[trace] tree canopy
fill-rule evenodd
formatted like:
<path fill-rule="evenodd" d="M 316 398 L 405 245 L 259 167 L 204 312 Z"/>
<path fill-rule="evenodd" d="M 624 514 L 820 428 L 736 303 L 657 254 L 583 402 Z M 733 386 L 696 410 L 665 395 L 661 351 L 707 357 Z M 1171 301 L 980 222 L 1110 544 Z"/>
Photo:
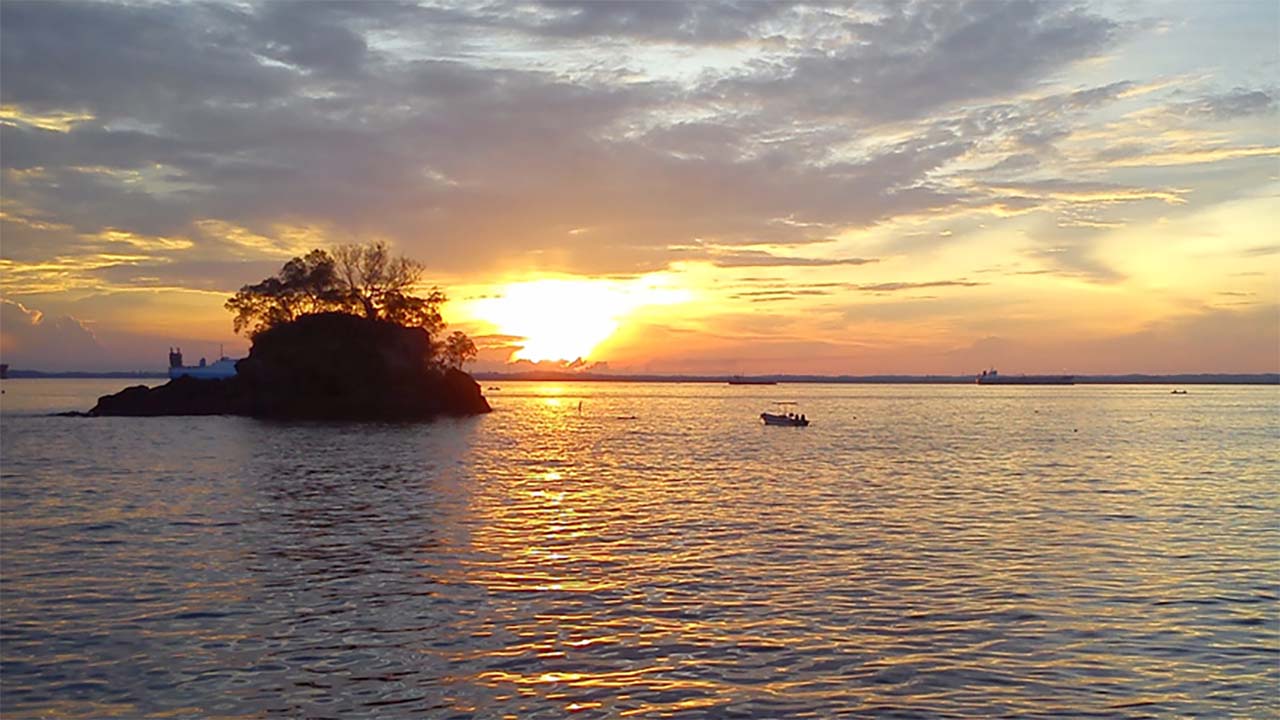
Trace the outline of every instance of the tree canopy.
<path fill-rule="evenodd" d="M 443 362 L 450 367 L 460 368 L 467 362 L 474 360 L 477 354 L 477 349 L 473 341 L 466 335 L 460 331 L 453 331 L 445 341 L 443 349 Z"/>
<path fill-rule="evenodd" d="M 267 329 L 308 314 L 336 311 L 423 329 L 434 339 L 443 332 L 445 325 L 440 309 L 447 298 L 438 287 L 432 287 L 424 295 L 414 294 L 425 270 L 420 262 L 401 256 L 393 256 L 385 243 L 379 241 L 366 244 L 340 245 L 329 252 L 319 248 L 287 262 L 277 274 L 252 285 L 244 285 L 224 306 L 234 314 L 233 325 L 235 332 L 253 336 Z M 475 344 L 461 332 L 454 332 L 439 348 L 447 364 L 458 367 L 476 357 Z"/>
<path fill-rule="evenodd" d="M 265 279 L 257 284 L 243 286 L 224 306 L 234 314 L 233 326 L 236 333 L 246 332 L 252 336 L 276 325 L 293 320 L 302 315 L 333 310 L 346 310 L 349 306 L 349 291 L 338 283 L 334 260 L 325 250 L 315 249 L 303 257 L 296 257 L 285 264 L 277 275 Z"/>

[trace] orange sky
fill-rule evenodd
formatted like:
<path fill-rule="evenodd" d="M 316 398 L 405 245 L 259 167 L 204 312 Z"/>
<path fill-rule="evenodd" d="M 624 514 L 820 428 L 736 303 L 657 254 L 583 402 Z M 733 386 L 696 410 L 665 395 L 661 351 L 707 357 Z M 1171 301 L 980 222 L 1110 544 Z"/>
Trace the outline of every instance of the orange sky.
<path fill-rule="evenodd" d="M 1280 244 L 1275 239 L 1280 168 L 1277 71 L 1280 66 L 1280 10 L 1274 2 L 1069 4 L 1055 1 L 868 6 L 699 3 L 457 6 L 50 4 L 0 4 L 0 353 L 12 366 L 53 370 L 160 369 L 172 344 L 194 357 L 247 351 L 221 306 L 226 297 L 312 247 L 380 238 L 422 262 L 451 298 L 445 318 L 477 339 L 486 371 L 582 362 L 607 371 L 656 373 L 965 374 L 995 365 L 1008 372 L 1280 372 Z"/>

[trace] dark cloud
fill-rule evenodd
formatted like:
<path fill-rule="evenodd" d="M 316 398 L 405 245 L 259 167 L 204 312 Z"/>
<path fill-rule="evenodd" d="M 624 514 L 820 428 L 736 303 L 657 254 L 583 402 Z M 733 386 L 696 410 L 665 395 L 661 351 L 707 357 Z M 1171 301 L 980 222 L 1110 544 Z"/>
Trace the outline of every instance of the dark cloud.
<path fill-rule="evenodd" d="M 1040 164 L 1040 160 L 1035 155 L 1027 153 L 1018 153 L 1007 157 L 995 164 L 984 169 L 984 172 L 1001 174 L 1006 173 L 1019 173 L 1037 168 Z"/>
<path fill-rule="evenodd" d="M 5 103 L 36 109 L 90 109 L 106 119 L 133 117 L 138 110 L 156 110 L 159 99 L 171 107 L 224 103 L 265 103 L 296 88 L 294 74 L 286 69 L 264 65 L 246 44 L 254 18 L 234 6 L 217 4 L 184 5 L 47 2 L 11 2 L 0 7 L 0 91 Z"/>
<path fill-rule="evenodd" d="M 283 263 L 274 261 L 229 261 L 225 260 L 185 261 L 181 260 L 167 263 L 116 263 L 91 270 L 88 274 L 114 285 L 127 285 L 133 287 L 176 287 L 223 292 L 231 295 L 242 286 L 272 275 L 279 271 Z"/>
<path fill-rule="evenodd" d="M 109 131 L 97 125 L 81 125 L 66 133 L 32 127 L 23 127 L 12 124 L 0 124 L 0 143 L 5 149 L 3 163 L 5 168 L 21 170 L 43 167 L 55 168 L 86 167 L 106 168 L 116 170 L 134 170 L 159 164 L 178 165 L 189 162 L 187 146 L 177 139 L 129 129 Z"/>
<path fill-rule="evenodd" d="M 545 12 L 521 27 L 526 30 L 556 37 L 577 38 L 594 38 L 607 37 L 698 44 L 717 44 L 754 38 L 760 24 L 787 11 L 790 4 L 782 2 L 724 2 L 718 3 L 672 2 L 664 0 L 617 0 L 610 2 L 598 2 L 591 0 L 555 0 L 542 3 Z"/>
<path fill-rule="evenodd" d="M 808 288 L 790 289 L 749 291 L 732 294 L 730 298 L 747 300 L 749 302 L 772 302 L 787 301 L 805 297 L 826 296 L 833 294 L 830 290 Z"/>
<path fill-rule="evenodd" d="M 331 2 L 317 3 L 292 0 L 272 0 L 258 6 L 252 26 L 253 37 L 261 43 L 262 54 L 272 60 L 304 70 L 309 74 L 330 79 L 355 79 L 361 76 L 365 64 L 369 59 L 369 47 L 360 29 L 370 16 L 363 13 L 373 11 L 373 17 L 389 9 L 375 7 L 382 4 Z M 391 3 L 388 8 L 396 9 L 396 5 Z"/>
<path fill-rule="evenodd" d="M 1110 103 L 1125 93 L 1134 89 L 1134 83 L 1130 81 L 1118 81 L 1100 86 L 1096 86 L 1049 96 L 1036 101 L 1032 105 L 1033 111 L 1039 113 L 1059 114 L 1064 112 L 1096 109 Z"/>
<path fill-rule="evenodd" d="M 1028 105 L 1003 103 L 928 124 L 913 136 L 834 156 L 831 149 L 860 139 L 873 120 L 920 117 L 943 106 L 986 99 L 1022 88 L 1106 45 L 1114 25 L 1072 4 L 1024 1 L 890 5 L 881 9 L 756 3 L 574 3 L 431 6 L 403 3 L 120 4 L 6 3 L 0 6 L 0 100 L 28 114 L 71 112 L 87 115 L 61 132 L 19 118 L 0 125 L 4 169 L 34 172 L 6 177 L 5 198 L 24 219 L 56 219 L 76 232 L 43 239 L 52 255 L 91 252 L 92 234 L 108 229 L 193 239 L 190 261 L 237 249 L 199 224 L 213 218 L 272 239 L 290 225 L 307 224 L 337 241 L 382 236 L 447 272 L 465 272 L 509 258 L 539 267 L 597 273 L 645 271 L 681 258 L 676 248 L 698 240 L 724 245 L 817 243 L 903 215 L 926 215 L 988 201 L 987 194 L 939 178 L 939 172 L 998 135 L 1058 137 L 1060 117 L 1114 98 L 1124 83 L 1055 95 Z M 492 51 L 508 41 L 532 57 L 572 40 L 684 45 L 743 43 L 775 31 L 790 38 L 754 62 L 682 83 L 625 75 L 625 61 L 569 68 L 519 61 Z M 712 260 L 722 266 L 856 264 L 860 259 L 834 261 L 725 254 Z M 1001 173 L 1035 168 L 1030 151 L 1010 158 Z"/>
<path fill-rule="evenodd" d="M 1142 142 L 1125 142 L 1107 146 L 1094 154 L 1096 159 L 1104 161 L 1113 161 L 1145 156 L 1159 150 L 1158 146 Z"/>
<path fill-rule="evenodd" d="M 1189 102 L 1179 103 L 1172 106 L 1172 111 L 1180 115 L 1191 117 L 1202 117 L 1218 120 L 1230 120 L 1236 118 L 1273 112 L 1276 106 L 1274 90 L 1270 92 L 1258 89 L 1236 88 L 1226 92 L 1206 95 Z"/>
<path fill-rule="evenodd" d="M 985 99 L 1025 87 L 1043 74 L 1096 53 L 1111 40 L 1117 25 L 1070 3 L 1026 0 L 999 3 L 976 0 L 969 2 L 888 3 L 879 17 L 868 20 L 850 18 L 843 23 L 850 40 L 833 49 L 807 52 L 762 71 L 725 80 L 719 88 L 721 98 L 781 102 L 806 115 L 851 115 L 880 120 L 916 118 L 952 103 Z"/>
<path fill-rule="evenodd" d="M 93 334 L 81 321 L 69 316 L 48 319 L 39 311 L 8 300 L 0 300 L 0 350 L 6 363 L 18 368 L 52 370 L 82 369 L 97 364 L 104 355 L 102 347 Z"/>
<path fill-rule="evenodd" d="M 8 183 L 5 189 L 6 198 L 20 207 L 35 209 L 34 216 L 67 224 L 77 232 L 90 234 L 115 228 L 151 235 L 166 235 L 184 230 L 195 217 L 186 199 L 150 191 L 141 185 L 102 173 L 71 168 L 53 168 L 22 183 Z"/>

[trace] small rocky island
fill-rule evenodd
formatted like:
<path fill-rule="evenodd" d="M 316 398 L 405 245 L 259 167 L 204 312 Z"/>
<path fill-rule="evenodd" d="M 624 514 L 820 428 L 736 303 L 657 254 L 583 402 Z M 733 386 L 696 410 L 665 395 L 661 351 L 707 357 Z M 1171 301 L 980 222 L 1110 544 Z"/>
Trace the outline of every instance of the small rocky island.
<path fill-rule="evenodd" d="M 479 385 L 466 373 L 454 367 L 440 367 L 428 362 L 430 339 L 425 330 L 334 312 L 304 316 L 256 335 L 249 356 L 236 362 L 237 376 L 214 381 L 183 376 L 157 387 L 135 386 L 99 399 L 90 416 L 137 416 L 226 414 L 281 419 L 372 420 L 417 420 L 443 415 L 473 415 L 491 411 Z"/>
<path fill-rule="evenodd" d="M 243 289 L 226 304 L 235 314 L 236 331 L 249 330 L 253 340 L 249 355 L 235 363 L 236 376 L 224 379 L 199 379 L 182 375 L 159 387 L 136 386 L 100 398 L 89 416 L 237 415 L 286 420 L 415 420 L 486 413 L 491 409 L 476 381 L 460 367 L 475 355 L 475 346 L 463 333 L 453 332 L 444 343 L 434 342 L 444 325 L 438 310 L 445 296 L 435 289 L 424 299 L 402 292 L 417 282 L 421 266 L 402 258 L 390 259 L 384 244 L 338 247 L 333 258 L 322 249 L 289 262 L 278 275 Z"/>

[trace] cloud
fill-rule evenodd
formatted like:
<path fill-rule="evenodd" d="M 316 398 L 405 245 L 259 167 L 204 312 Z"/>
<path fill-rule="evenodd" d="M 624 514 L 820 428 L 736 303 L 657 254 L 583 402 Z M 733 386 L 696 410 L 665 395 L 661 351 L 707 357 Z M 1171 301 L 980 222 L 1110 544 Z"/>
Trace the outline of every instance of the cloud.
<path fill-rule="evenodd" d="M 275 274 L 283 263 L 276 261 L 255 261 L 208 260 L 204 261 L 178 261 L 167 263 L 117 263 L 90 270 L 89 274 L 113 285 L 124 285 L 137 288 L 172 288 L 176 287 L 221 292 L 231 295 L 242 286 Z"/>
<path fill-rule="evenodd" d="M 913 282 L 888 282 L 857 285 L 852 286 L 860 291 L 872 293 L 890 293 L 918 289 L 942 287 L 977 287 L 986 285 L 990 283 L 964 280 L 947 280 L 943 281 Z"/>
<path fill-rule="evenodd" d="M 991 283 L 958 279 L 947 280 L 912 282 L 901 281 L 857 284 L 839 282 L 817 283 L 791 283 L 767 281 L 760 283 L 746 283 L 745 286 L 752 289 L 735 291 L 730 297 L 756 303 L 786 301 L 810 297 L 820 297 L 836 295 L 841 291 L 849 290 L 878 295 L 884 295 L 929 288 L 968 288 L 986 286 Z M 858 306 L 857 313 L 862 313 L 865 318 L 865 306 Z M 918 297 L 914 299 L 935 299 Z"/>
<path fill-rule="evenodd" d="M 1182 197 L 1186 192 L 1176 189 L 1155 189 L 1125 186 L 1112 183 L 1073 181 L 1058 179 L 1049 179 L 1025 182 L 992 184 L 991 189 L 999 193 L 1009 193 L 1016 197 L 1032 197 L 1072 204 L 1109 204 L 1149 200 L 1156 200 L 1170 204 L 1179 204 L 1186 201 Z"/>
<path fill-rule="evenodd" d="M 734 299 L 739 299 L 755 303 L 787 301 L 806 297 L 827 296 L 833 294 L 831 290 L 811 288 L 748 291 L 736 293 L 730 296 Z"/>
<path fill-rule="evenodd" d="M 1271 255 L 1280 254 L 1280 244 L 1270 244 L 1251 247 L 1242 251 L 1242 254 L 1249 257 L 1263 257 Z"/>
<path fill-rule="evenodd" d="M 935 285 L 877 281 L 897 261 L 927 264 L 936 250 L 1000 233 L 1015 256 L 1026 232 L 1024 252 L 1053 273 L 1116 284 L 1125 278 L 1101 260 L 1107 231 L 1237 197 L 1245 190 L 1211 177 L 1210 162 L 1266 163 L 1278 152 L 1256 128 L 1274 108 L 1275 89 L 1213 78 L 1219 93 L 1178 94 L 1141 64 L 1120 62 L 1132 29 L 1115 8 L 1054 0 L 866 4 L 565 2 L 535 4 L 305 3 L 0 3 L 0 125 L 4 288 L 27 299 L 37 292 L 196 291 L 211 296 L 262 278 L 300 248 L 384 238 L 447 281 L 473 282 L 541 272 L 632 277 L 683 262 L 703 262 L 711 278 L 753 267 L 813 275 L 864 266 L 864 284 L 839 289 L 891 294 Z M 810 297 L 834 288 L 750 288 L 742 301 Z M 957 277 L 971 269 L 943 267 L 907 277 Z"/>
<path fill-rule="evenodd" d="M 589 1 L 561 1 L 544 4 L 536 20 L 523 24 L 521 29 L 554 37 L 590 39 L 605 37 L 697 44 L 718 44 L 756 38 L 756 29 L 764 22 L 789 10 L 788 3 L 738 2 L 708 3 L 654 2 L 646 0 L 622 0 L 608 3 Z"/>
<path fill-rule="evenodd" d="M 969 372 L 994 366 L 1011 373 L 1063 372 L 1083 374 L 1232 372 L 1257 373 L 1280 371 L 1280 306 L 1270 304 L 1246 309 L 1202 309 L 1154 322 L 1139 330 L 1103 338 L 1065 337 L 1035 341 L 988 337 L 946 354 L 955 372 Z M 1230 357 L 1223 357 L 1224 348 L 1230 348 Z"/>
<path fill-rule="evenodd" d="M 16 368 L 50 370 L 68 370 L 100 367 L 104 361 L 104 350 L 93 333 L 81 321 L 69 316 L 48 319 L 41 312 L 8 300 L 0 300 L 0 350 L 5 362 Z"/>
<path fill-rule="evenodd" d="M 1170 109 L 1176 114 L 1191 117 L 1201 117 L 1216 120 L 1230 120 L 1246 116 L 1272 113 L 1276 107 L 1274 93 L 1258 89 L 1236 88 L 1227 92 L 1205 95 L 1192 101 L 1174 104 Z"/>
<path fill-rule="evenodd" d="M 984 169 L 983 172 L 990 173 L 1018 173 L 1036 168 L 1042 163 L 1034 154 L 1026 153 L 1017 153 L 1006 157 L 997 163 Z"/>
<path fill-rule="evenodd" d="M 719 87 L 719 98 L 730 99 L 740 96 L 782 106 L 779 111 L 809 115 L 852 115 L 877 120 L 914 119 L 953 103 L 986 99 L 1026 87 L 1043 74 L 1094 54 L 1111 42 L 1117 24 L 1067 3 L 1026 0 L 998 3 L 978 1 L 948 3 L 889 3 L 874 18 L 848 17 L 841 23 L 848 40 L 833 48 L 810 50 L 760 71 L 725 80 Z"/>
<path fill-rule="evenodd" d="M 1076 240 L 1065 240 L 1052 246 L 1031 248 L 1026 251 L 1026 255 L 1049 265 L 1056 274 L 1071 277 L 1075 277 L 1103 284 L 1115 284 L 1125 279 L 1125 275 L 1096 258 L 1097 248 L 1092 239 Z"/>
<path fill-rule="evenodd" d="M 1112 167 L 1155 167 L 1203 164 L 1252 158 L 1263 158 L 1280 156 L 1280 146 L 1230 146 L 1206 148 L 1154 148 L 1140 144 L 1133 144 L 1120 148 L 1116 148 L 1099 154 L 1098 159 L 1107 161 Z"/>
<path fill-rule="evenodd" d="M 850 227 L 866 227 L 895 216 L 943 211 L 969 201 L 965 191 L 936 182 L 931 175 L 972 149 L 971 129 L 935 126 L 913 139 L 883 143 L 834 162 L 827 149 L 859 135 L 849 117 L 916 117 L 952 100 L 983 98 L 1025 86 L 1053 68 L 1090 55 L 1109 41 L 1111 21 L 1059 3 L 1016 2 L 997 12 L 987 3 L 895 6 L 874 13 L 836 6 L 796 7 L 780 3 L 558 3 L 545 6 L 423 6 L 396 3 L 350 4 L 172 5 L 21 3 L 3 5 L 0 97 L 20 113 L 75 111 L 85 118 L 56 133 L 17 119 L 0 125 L 4 168 L 43 173 L 6 183 L 6 195 L 34 216 L 55 216 L 84 236 L 110 228 L 151 236 L 195 235 L 194 225 L 211 217 L 264 235 L 273 224 L 306 221 L 340 242 L 360 237 L 387 237 L 446 271 L 475 271 L 478 254 L 579 272 L 643 272 L 679 258 L 664 249 L 700 238 L 731 244 L 818 242 Z M 741 53 L 761 60 L 677 80 L 660 74 L 638 76 L 621 65 L 583 65 L 561 44 L 567 39 L 622 41 L 628 53 L 643 53 L 647 44 L 691 47 L 746 43 Z M 482 43 L 506 43 L 539 62 L 504 62 L 500 53 L 476 54 Z M 759 104 L 787 113 L 795 131 L 779 135 L 777 117 L 741 112 Z M 412 38 L 441 40 L 437 53 L 408 50 Z M 62 237 L 53 252 L 82 252 L 82 238 Z M 218 240 L 198 237 L 191 255 L 209 256 Z M 776 47 L 747 42 L 764 32 L 784 38 Z M 839 98 L 841 119 L 822 106 L 828 96 Z M 682 106 L 705 116 L 705 121 L 679 117 Z"/>
<path fill-rule="evenodd" d="M 879 262 L 874 258 L 817 258 L 782 255 L 756 250 L 729 250 L 717 248 L 708 248 L 700 250 L 675 250 L 673 256 L 676 261 L 687 260 L 707 260 L 717 267 L 728 268 L 767 267 L 812 267 L 857 266 Z"/>
<path fill-rule="evenodd" d="M 267 103 L 293 89 L 295 79 L 288 70 L 262 64 L 245 44 L 252 16 L 230 5 L 158 5 L 49 3 L 5 3 L 3 21 L 0 67 L 5 103 L 43 109 L 83 108 L 108 119 L 132 117 L 137 110 L 159 110 L 157 99 L 174 109 L 217 103 Z"/>

